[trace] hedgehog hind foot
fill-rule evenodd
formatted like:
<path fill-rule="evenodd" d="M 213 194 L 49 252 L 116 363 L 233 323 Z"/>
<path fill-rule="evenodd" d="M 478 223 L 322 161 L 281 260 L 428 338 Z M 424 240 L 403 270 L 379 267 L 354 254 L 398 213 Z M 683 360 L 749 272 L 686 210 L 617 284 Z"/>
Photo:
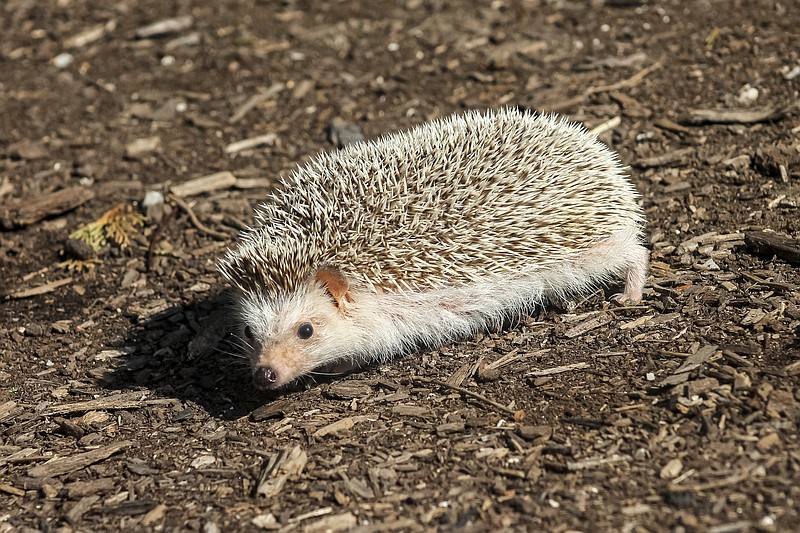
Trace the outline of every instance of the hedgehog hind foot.
<path fill-rule="evenodd" d="M 643 245 L 635 245 L 627 252 L 628 258 L 624 292 L 613 295 L 611 299 L 618 304 L 637 303 L 642 300 L 644 286 L 648 268 L 649 256 L 648 250 Z"/>

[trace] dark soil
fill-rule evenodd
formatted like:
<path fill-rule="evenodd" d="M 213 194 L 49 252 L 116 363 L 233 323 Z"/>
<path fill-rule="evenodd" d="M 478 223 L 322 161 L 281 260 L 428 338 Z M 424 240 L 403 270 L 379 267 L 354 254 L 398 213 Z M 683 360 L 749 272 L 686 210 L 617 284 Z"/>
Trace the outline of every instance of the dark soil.
<path fill-rule="evenodd" d="M 800 531 L 800 269 L 797 235 L 800 224 L 800 10 L 790 1 L 646 0 L 444 2 L 437 0 L 348 2 L 8 0 L 0 8 L 0 217 L 0 410 L 0 531 L 185 530 L 378 531 Z M 600 138 L 619 152 L 642 195 L 653 258 L 645 298 L 638 306 L 614 307 L 600 291 L 565 309 L 546 309 L 517 327 L 322 383 L 309 382 L 277 396 L 257 391 L 224 331 L 225 289 L 214 262 L 277 178 L 319 150 L 336 149 L 326 128 L 337 117 L 370 138 L 468 108 L 495 108 L 505 105 L 561 112 L 591 128 L 605 126 Z M 105 245 L 93 260 L 69 246 L 73 263 L 62 265 L 68 236 L 118 205 L 140 211 L 145 194 L 225 170 L 209 190 L 167 200 L 163 219 L 152 208 L 144 225 L 130 228 L 130 246 Z M 231 143 L 264 135 L 262 145 L 226 152 Z M 149 35 L 142 27 L 176 17 L 168 31 Z"/>

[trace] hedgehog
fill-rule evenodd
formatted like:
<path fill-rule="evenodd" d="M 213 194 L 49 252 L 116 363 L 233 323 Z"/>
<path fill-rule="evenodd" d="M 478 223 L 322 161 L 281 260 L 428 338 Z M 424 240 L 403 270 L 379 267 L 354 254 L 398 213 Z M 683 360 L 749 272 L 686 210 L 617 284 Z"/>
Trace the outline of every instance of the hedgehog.
<path fill-rule="evenodd" d="M 638 302 L 642 297 L 649 256 L 643 242 L 644 216 L 637 193 L 617 155 L 581 126 L 555 115 L 505 108 L 493 111 L 471 111 L 318 155 L 283 179 L 265 202 L 256 208 L 254 225 L 242 232 L 238 243 L 219 260 L 220 273 L 234 286 L 239 338 L 245 342 L 257 388 L 278 389 L 308 374 L 331 368 L 353 369 L 423 348 L 433 349 L 496 327 L 510 316 L 525 316 L 540 306 L 560 302 L 623 278 L 624 290 L 614 298 L 620 302 Z"/>

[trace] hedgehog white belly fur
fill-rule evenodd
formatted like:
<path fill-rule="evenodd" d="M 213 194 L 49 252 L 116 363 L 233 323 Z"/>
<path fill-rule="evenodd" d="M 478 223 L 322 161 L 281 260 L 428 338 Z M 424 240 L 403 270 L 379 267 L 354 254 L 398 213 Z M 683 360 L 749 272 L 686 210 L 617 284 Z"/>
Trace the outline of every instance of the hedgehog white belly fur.
<path fill-rule="evenodd" d="M 278 388 L 323 365 L 344 361 L 356 366 L 423 346 L 436 347 L 498 324 L 509 313 L 527 312 L 546 302 L 566 298 L 622 276 L 626 279 L 621 301 L 640 301 L 648 263 L 648 251 L 641 245 L 644 219 L 636 192 L 615 154 L 580 126 L 555 116 L 504 109 L 457 115 L 318 156 L 289 176 L 256 212 L 256 223 L 220 261 L 220 272 L 236 286 L 242 338 L 247 340 L 256 385 L 268 389 Z"/>

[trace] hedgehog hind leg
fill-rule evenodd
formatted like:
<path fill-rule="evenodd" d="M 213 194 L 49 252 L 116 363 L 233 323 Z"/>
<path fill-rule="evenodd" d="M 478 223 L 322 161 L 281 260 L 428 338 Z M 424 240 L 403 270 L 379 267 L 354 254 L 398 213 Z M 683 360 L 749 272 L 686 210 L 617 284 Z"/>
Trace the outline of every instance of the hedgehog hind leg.
<path fill-rule="evenodd" d="M 618 303 L 639 303 L 642 299 L 644 286 L 648 268 L 649 256 L 649 251 L 643 246 L 639 244 L 630 247 L 627 253 L 627 269 L 625 277 L 625 284 L 623 292 L 613 296 L 612 299 Z"/>
<path fill-rule="evenodd" d="M 621 276 L 625 278 L 625 285 L 622 293 L 612 296 L 612 300 L 618 303 L 635 303 L 641 300 L 649 262 L 649 252 L 641 243 L 640 237 L 641 229 L 635 225 L 620 230 L 591 248 L 583 252 L 579 258 L 571 265 L 576 268 L 574 277 L 587 288 L 597 284 L 606 284 Z"/>

